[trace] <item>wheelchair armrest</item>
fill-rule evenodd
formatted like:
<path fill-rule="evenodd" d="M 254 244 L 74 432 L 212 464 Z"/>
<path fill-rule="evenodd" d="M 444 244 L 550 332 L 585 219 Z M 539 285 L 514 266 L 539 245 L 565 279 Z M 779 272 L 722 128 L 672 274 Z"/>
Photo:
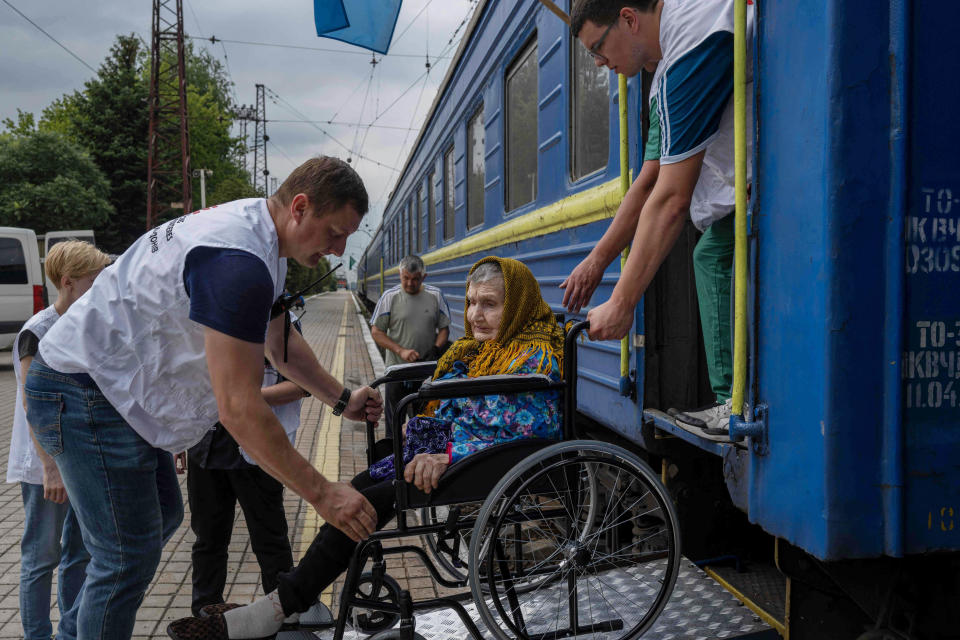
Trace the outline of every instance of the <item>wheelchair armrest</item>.
<path fill-rule="evenodd" d="M 437 365 L 437 361 L 425 361 L 412 363 L 392 365 L 386 369 L 384 375 L 370 383 L 370 386 L 375 388 L 380 385 L 386 383 L 407 381 L 414 380 L 422 380 L 433 375 Z"/>
<path fill-rule="evenodd" d="M 421 385 L 418 395 L 418 400 L 428 400 L 502 394 L 537 391 L 556 390 L 561 390 L 565 387 L 563 382 L 554 382 L 545 374 L 530 374 L 528 375 L 499 375 L 474 378 L 446 380 L 433 380 L 425 382 Z"/>

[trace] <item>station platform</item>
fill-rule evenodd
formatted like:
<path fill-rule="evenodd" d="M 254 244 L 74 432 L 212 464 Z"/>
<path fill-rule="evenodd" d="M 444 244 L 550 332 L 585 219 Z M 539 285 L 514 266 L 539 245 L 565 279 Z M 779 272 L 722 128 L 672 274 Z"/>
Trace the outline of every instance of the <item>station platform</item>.
<path fill-rule="evenodd" d="M 684 561 L 673 597 L 653 629 L 645 637 L 661 639 L 776 638 L 776 633 L 762 620 L 699 569 Z M 372 344 L 361 310 L 349 292 L 340 290 L 309 297 L 301 318 L 305 337 L 323 364 L 336 378 L 352 388 L 366 383 L 382 372 L 383 363 Z M 194 537 L 189 527 L 190 515 L 186 499 L 186 474 L 179 479 L 185 503 L 185 520 L 164 550 L 159 567 L 139 611 L 134 636 L 137 640 L 166 639 L 165 627 L 172 620 L 190 615 L 191 571 L 190 552 Z M 348 480 L 365 468 L 365 424 L 332 416 L 327 406 L 310 397 L 303 404 L 296 448 L 327 477 Z M 23 638 L 18 608 L 20 544 L 23 527 L 23 511 L 19 484 L 0 484 L 0 640 Z M 239 508 L 231 544 L 225 600 L 246 603 L 261 595 L 260 573 Z M 322 522 L 314 510 L 289 490 L 284 500 L 295 560 L 303 555 Z M 0 473 L 5 477 L 15 398 L 15 384 L 10 351 L 0 352 Z M 399 565 L 393 555 L 388 573 L 417 600 L 450 594 L 435 587 L 426 570 L 414 556 L 401 555 Z M 466 636 L 455 615 L 445 610 L 417 614 L 417 631 L 430 640 L 462 639 Z M 339 581 L 320 600 L 334 606 L 338 599 Z M 414 539 L 400 539 L 396 544 L 420 544 Z M 332 630 L 316 633 L 320 638 L 332 638 Z M 51 618 L 56 619 L 55 590 Z"/>

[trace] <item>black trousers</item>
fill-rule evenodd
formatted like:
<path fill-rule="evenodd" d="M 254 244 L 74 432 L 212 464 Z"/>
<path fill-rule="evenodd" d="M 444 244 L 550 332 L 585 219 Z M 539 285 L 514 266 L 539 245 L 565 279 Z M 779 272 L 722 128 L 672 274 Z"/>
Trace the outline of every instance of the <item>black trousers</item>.
<path fill-rule="evenodd" d="M 266 594 L 278 587 L 278 573 L 291 569 L 293 560 L 283 502 L 283 485 L 258 467 L 225 470 L 204 468 L 190 460 L 188 470 L 188 497 L 191 515 L 191 528 L 196 536 L 192 549 L 193 584 L 191 609 L 198 616 L 200 608 L 209 604 L 222 603 L 227 571 L 228 549 L 235 520 L 235 505 L 239 502 L 245 518 L 253 550 L 261 570 L 262 584 Z"/>
<path fill-rule="evenodd" d="M 290 571 L 279 576 L 279 596 L 285 615 L 308 610 L 317 600 L 322 591 L 336 580 L 348 567 L 357 544 L 342 532 L 329 524 L 323 524 L 300 563 Z M 367 470 L 356 476 L 351 482 L 370 502 L 377 512 L 377 530 L 381 529 L 394 516 L 395 490 L 391 479 L 380 481 L 373 480 Z"/>

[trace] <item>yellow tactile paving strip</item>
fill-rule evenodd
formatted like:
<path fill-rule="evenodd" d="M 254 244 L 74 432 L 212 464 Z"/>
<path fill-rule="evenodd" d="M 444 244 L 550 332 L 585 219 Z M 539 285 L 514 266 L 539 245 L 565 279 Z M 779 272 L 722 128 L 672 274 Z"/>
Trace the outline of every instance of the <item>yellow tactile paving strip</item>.
<path fill-rule="evenodd" d="M 340 436 L 342 421 L 340 417 L 333 415 L 329 407 L 324 407 L 322 419 L 316 436 L 312 464 L 325 477 L 333 481 L 338 480 L 340 473 Z M 346 346 L 348 314 L 350 310 L 350 300 L 345 299 L 334 354 L 329 371 L 336 380 L 343 380 Z M 311 509 L 304 519 L 299 538 L 300 543 L 298 557 L 303 557 L 324 521 L 319 514 Z M 332 607 L 332 587 L 328 587 L 321 596 L 321 601 Z"/>

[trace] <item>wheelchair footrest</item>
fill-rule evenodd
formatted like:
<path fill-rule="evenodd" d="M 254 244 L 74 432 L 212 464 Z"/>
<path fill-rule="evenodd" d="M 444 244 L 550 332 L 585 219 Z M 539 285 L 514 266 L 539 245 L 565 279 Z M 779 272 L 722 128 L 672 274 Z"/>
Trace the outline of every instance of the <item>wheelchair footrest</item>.
<path fill-rule="evenodd" d="M 281 631 L 275 636 L 275 640 L 317 640 L 317 636 L 311 631 L 300 629 L 299 630 L 285 631 Z"/>
<path fill-rule="evenodd" d="M 332 614 L 329 608 L 323 602 L 316 602 L 309 610 L 301 614 L 299 621 L 299 630 L 322 629 L 333 626 L 335 622 Z M 294 640 L 293 637 L 282 640 Z M 313 638 L 312 634 L 308 637 Z M 305 639 L 309 636 L 303 636 Z"/>

